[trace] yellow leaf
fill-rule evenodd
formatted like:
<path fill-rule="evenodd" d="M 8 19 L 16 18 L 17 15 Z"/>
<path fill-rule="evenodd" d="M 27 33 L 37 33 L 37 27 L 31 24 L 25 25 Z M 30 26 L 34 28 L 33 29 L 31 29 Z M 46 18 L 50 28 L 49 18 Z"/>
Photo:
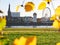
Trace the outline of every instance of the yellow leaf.
<path fill-rule="evenodd" d="M 21 5 L 17 5 L 16 8 L 16 12 L 19 10 L 20 6 Z"/>
<path fill-rule="evenodd" d="M 38 10 L 42 10 L 46 8 L 46 3 L 45 2 L 41 2 L 38 7 Z"/>
<path fill-rule="evenodd" d="M 60 24 L 56 19 L 53 23 L 53 27 L 59 29 L 60 28 Z"/>
<path fill-rule="evenodd" d="M 58 6 L 55 10 L 55 14 L 59 16 L 60 16 L 60 6 Z"/>
<path fill-rule="evenodd" d="M 3 28 L 4 29 L 6 25 L 6 18 L 5 17 L 1 19 L 3 20 L 0 21 L 0 30 L 1 32 Z"/>
<path fill-rule="evenodd" d="M 49 19 L 52 20 L 56 20 L 56 15 L 55 14 Z"/>
<path fill-rule="evenodd" d="M 27 2 L 25 5 L 25 11 L 28 12 L 33 10 L 35 5 L 34 4 L 33 2 Z"/>
<path fill-rule="evenodd" d="M 14 45 L 25 45 L 27 39 L 26 38 L 22 36 L 22 37 L 19 38 L 21 39 L 15 39 L 14 41 Z"/>
<path fill-rule="evenodd" d="M 58 45 L 60 45 L 60 43 L 55 44 Z"/>
<path fill-rule="evenodd" d="M 0 42 L 0 45 L 2 45 L 2 42 Z"/>
<path fill-rule="evenodd" d="M 35 35 L 32 41 L 29 45 L 37 45 L 37 40 Z"/>

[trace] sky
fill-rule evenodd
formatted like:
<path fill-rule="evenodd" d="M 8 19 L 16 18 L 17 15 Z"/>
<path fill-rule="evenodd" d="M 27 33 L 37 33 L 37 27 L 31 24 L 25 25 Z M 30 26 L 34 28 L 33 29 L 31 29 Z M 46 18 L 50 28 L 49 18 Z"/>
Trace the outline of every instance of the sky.
<path fill-rule="evenodd" d="M 20 7 L 18 11 L 19 13 L 20 11 L 20 15 L 21 17 L 28 16 L 32 16 L 33 18 L 33 13 L 36 12 L 37 14 L 37 18 L 41 18 L 42 16 L 43 10 L 37 10 L 38 6 L 42 1 L 43 0 L 25 0 L 26 1 L 23 0 L 0 0 L 0 10 L 4 11 L 4 14 L 7 15 L 8 7 L 10 3 L 11 7 L 10 10 L 11 8 L 11 12 L 16 12 L 16 7 L 17 5 L 21 5 L 23 2 L 24 1 L 24 6 L 26 2 L 32 1 L 35 5 L 35 7 L 33 11 L 29 12 L 25 12 L 24 7 Z M 55 14 L 54 13 L 54 9 L 58 6 L 60 5 L 60 0 L 53 0 L 50 4 L 49 6 L 48 3 L 46 7 L 49 7 L 51 11 L 51 15 Z M 53 1 L 53 6 L 52 4 Z"/>

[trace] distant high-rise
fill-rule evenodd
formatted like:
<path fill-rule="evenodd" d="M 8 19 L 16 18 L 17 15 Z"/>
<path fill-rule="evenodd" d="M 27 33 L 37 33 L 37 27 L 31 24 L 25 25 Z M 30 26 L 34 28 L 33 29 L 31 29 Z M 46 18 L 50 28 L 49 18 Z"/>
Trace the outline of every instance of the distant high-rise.
<path fill-rule="evenodd" d="M 8 12 L 8 17 L 11 17 L 10 5 L 9 3 Z"/>

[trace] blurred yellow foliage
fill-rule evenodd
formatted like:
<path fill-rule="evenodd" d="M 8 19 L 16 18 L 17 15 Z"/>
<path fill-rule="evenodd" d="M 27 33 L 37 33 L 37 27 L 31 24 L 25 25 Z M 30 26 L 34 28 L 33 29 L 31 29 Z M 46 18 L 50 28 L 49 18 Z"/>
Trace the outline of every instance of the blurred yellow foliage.
<path fill-rule="evenodd" d="M 27 2 L 25 5 L 25 11 L 28 12 L 33 10 L 35 5 L 34 4 L 33 2 Z"/>
<path fill-rule="evenodd" d="M 60 6 L 58 6 L 55 11 L 55 14 L 58 16 L 60 16 Z"/>
<path fill-rule="evenodd" d="M 25 45 L 26 41 L 26 37 L 25 39 L 23 36 L 19 39 L 15 39 L 14 44 L 15 45 Z"/>
<path fill-rule="evenodd" d="M 38 10 L 42 10 L 46 8 L 46 3 L 45 2 L 41 2 L 38 7 Z"/>
<path fill-rule="evenodd" d="M 36 40 L 37 42 L 36 36 L 34 36 L 32 42 L 28 45 L 37 45 L 37 43 Z"/>
<path fill-rule="evenodd" d="M 13 44 L 16 45 L 36 45 L 36 40 L 37 42 L 36 36 L 26 38 L 26 37 L 23 36 L 18 39 L 17 38 L 15 39 Z"/>
<path fill-rule="evenodd" d="M 16 8 L 16 12 L 19 10 L 20 6 L 21 5 L 17 5 Z"/>
<path fill-rule="evenodd" d="M 54 20 L 53 25 L 53 27 L 59 29 L 60 27 L 60 6 L 58 6 L 55 10 L 55 15 L 53 15 L 50 19 L 50 20 Z"/>
<path fill-rule="evenodd" d="M 4 29 L 6 25 L 6 17 L 2 17 L 1 19 L 0 17 L 0 30 L 1 32 L 3 28 Z"/>
<path fill-rule="evenodd" d="M 60 43 L 56 43 L 56 45 L 60 45 Z"/>
<path fill-rule="evenodd" d="M 0 45 L 2 45 L 2 42 L 0 42 Z"/>
<path fill-rule="evenodd" d="M 56 15 L 55 14 L 49 19 L 52 20 L 56 20 Z"/>

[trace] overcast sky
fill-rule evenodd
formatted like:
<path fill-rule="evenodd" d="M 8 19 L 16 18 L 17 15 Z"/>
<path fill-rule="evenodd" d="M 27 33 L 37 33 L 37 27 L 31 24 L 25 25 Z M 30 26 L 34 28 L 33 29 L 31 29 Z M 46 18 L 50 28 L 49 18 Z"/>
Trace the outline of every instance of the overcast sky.
<path fill-rule="evenodd" d="M 7 16 L 8 6 L 10 2 L 11 8 L 11 12 L 16 12 L 15 9 L 16 11 L 16 6 L 19 5 L 21 5 L 23 1 L 24 0 L 0 0 L 0 9 L 1 11 L 2 9 Z M 25 0 L 24 2 L 24 6 L 26 2 L 32 1 L 35 5 L 35 9 L 33 11 L 29 12 L 25 12 L 24 7 L 21 7 L 18 12 L 20 12 L 20 16 L 33 16 L 33 13 L 36 12 L 37 14 L 37 15 L 38 18 L 42 17 L 42 12 L 43 14 L 42 10 L 37 10 L 38 6 L 42 1 L 43 0 Z M 53 5 L 52 7 L 52 4 L 48 5 L 48 3 L 46 7 L 48 7 L 52 10 L 51 11 L 52 16 L 54 14 L 54 10 L 53 7 L 54 6 L 55 9 L 59 4 L 60 6 L 60 0 L 53 0 Z"/>

